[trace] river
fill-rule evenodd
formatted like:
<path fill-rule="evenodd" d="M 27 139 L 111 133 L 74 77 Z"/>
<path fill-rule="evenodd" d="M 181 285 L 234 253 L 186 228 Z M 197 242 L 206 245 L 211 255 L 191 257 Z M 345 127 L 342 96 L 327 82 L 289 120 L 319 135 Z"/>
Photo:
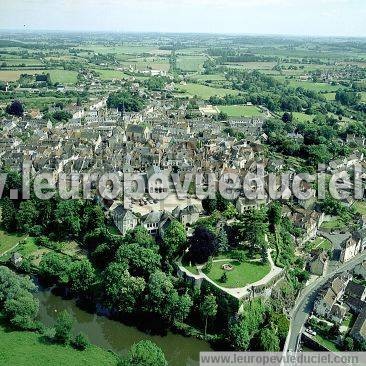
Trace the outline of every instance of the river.
<path fill-rule="evenodd" d="M 129 347 L 134 343 L 144 339 L 148 339 L 152 341 L 162 348 L 170 366 L 189 366 L 198 365 L 199 351 L 212 351 L 209 343 L 190 337 L 186 337 L 168 332 L 165 336 L 149 335 L 132 326 L 129 326 L 102 316 L 85 311 L 76 306 L 75 300 L 68 300 L 54 294 L 48 289 L 44 289 L 40 288 L 36 295 L 40 302 L 39 320 L 47 326 L 53 326 L 58 314 L 65 309 L 73 316 L 74 320 L 73 332 L 76 334 L 79 332 L 86 334 L 90 342 L 107 350 L 111 350 L 120 355 L 125 354 Z"/>

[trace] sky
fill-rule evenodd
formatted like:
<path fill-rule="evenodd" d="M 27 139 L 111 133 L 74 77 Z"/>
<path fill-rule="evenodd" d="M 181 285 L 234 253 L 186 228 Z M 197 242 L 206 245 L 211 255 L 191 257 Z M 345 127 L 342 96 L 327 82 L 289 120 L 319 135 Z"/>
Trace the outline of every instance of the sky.
<path fill-rule="evenodd" d="M 366 0 L 127 0 L 0 0 L 0 29 L 45 30 L 89 31 L 146 32 L 173 32 L 255 34 L 275 34 L 321 36 L 366 36 Z"/>

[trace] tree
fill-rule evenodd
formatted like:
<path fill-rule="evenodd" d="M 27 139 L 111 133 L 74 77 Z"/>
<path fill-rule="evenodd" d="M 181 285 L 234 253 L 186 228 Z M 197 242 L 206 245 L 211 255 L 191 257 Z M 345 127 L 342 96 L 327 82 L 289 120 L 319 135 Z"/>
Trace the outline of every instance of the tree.
<path fill-rule="evenodd" d="M 348 336 L 344 340 L 343 346 L 346 351 L 350 351 L 350 352 L 354 351 L 354 342 L 352 338 Z"/>
<path fill-rule="evenodd" d="M 282 117 L 282 121 L 286 123 L 291 122 L 292 122 L 293 118 L 293 117 L 292 113 L 285 112 Z"/>
<path fill-rule="evenodd" d="M 80 209 L 81 205 L 79 201 L 75 200 L 61 200 L 57 205 L 55 212 L 55 219 L 60 235 L 64 235 L 64 234 L 68 235 L 72 237 L 76 237 L 79 235 L 81 227 L 80 214 Z"/>
<path fill-rule="evenodd" d="M 56 342 L 63 344 L 68 344 L 71 338 L 71 334 L 73 323 L 73 319 L 71 315 L 65 310 L 63 310 L 59 315 L 57 318 L 55 326 L 55 334 L 54 338 Z"/>
<path fill-rule="evenodd" d="M 221 228 L 219 232 L 217 237 L 218 243 L 218 252 L 220 253 L 224 253 L 228 251 L 229 250 L 228 237 L 225 229 L 223 228 Z"/>
<path fill-rule="evenodd" d="M 138 112 L 143 109 L 144 105 L 144 101 L 138 94 L 134 94 L 129 91 L 125 90 L 126 91 L 122 91 L 110 94 L 107 100 L 107 104 L 108 108 L 116 108 L 120 111 L 124 110 L 126 112 Z"/>
<path fill-rule="evenodd" d="M 74 293 L 85 294 L 89 292 L 91 288 L 95 281 L 95 271 L 88 259 L 83 259 L 72 264 L 70 274 L 71 288 Z"/>
<path fill-rule="evenodd" d="M 233 250 L 230 254 L 231 258 L 236 260 L 241 263 L 245 262 L 246 258 L 246 255 L 244 251 L 242 250 Z"/>
<path fill-rule="evenodd" d="M 150 235 L 146 228 L 142 226 L 137 226 L 132 230 L 127 232 L 123 240 L 125 244 L 137 244 L 142 247 L 155 250 L 156 251 L 158 250 L 158 246 L 156 244 L 154 237 Z"/>
<path fill-rule="evenodd" d="M 4 303 L 3 312 L 7 319 L 8 318 L 11 324 L 21 329 L 35 329 L 35 320 L 38 313 L 39 307 L 39 303 L 38 299 L 35 299 L 31 293 L 25 289 L 14 287 L 8 294 L 5 302 Z"/>
<path fill-rule="evenodd" d="M 199 227 L 195 229 L 195 230 L 190 240 L 190 245 L 189 254 L 190 260 L 194 263 L 201 264 L 207 262 L 208 258 L 214 254 L 217 249 L 218 245 L 216 236 L 213 232 L 203 227 Z"/>
<path fill-rule="evenodd" d="M 175 292 L 174 286 L 170 277 L 163 272 L 157 271 L 150 275 L 149 280 L 147 284 L 147 292 L 148 290 L 147 301 L 149 310 L 156 312 L 164 316 L 167 312 L 166 309 L 166 305 L 170 296 Z"/>
<path fill-rule="evenodd" d="M 11 104 L 6 107 L 6 113 L 19 117 L 22 117 L 24 113 L 24 109 L 22 104 L 20 101 L 16 100 L 14 100 Z"/>
<path fill-rule="evenodd" d="M 118 250 L 116 255 L 117 261 L 127 263 L 130 273 L 135 276 L 143 276 L 147 277 L 158 269 L 160 268 L 161 256 L 151 249 L 142 247 L 137 244 L 126 244 L 121 246 Z"/>
<path fill-rule="evenodd" d="M 280 351 L 280 342 L 278 337 L 274 329 L 270 328 L 265 328 L 261 330 L 260 334 L 260 338 L 261 350 L 271 352 L 276 352 Z"/>
<path fill-rule="evenodd" d="M 51 282 L 55 282 L 62 285 L 65 285 L 69 283 L 71 270 L 71 260 L 69 257 L 53 252 L 49 252 L 43 256 L 40 262 L 39 267 L 39 274 L 45 279 Z"/>
<path fill-rule="evenodd" d="M 85 350 L 90 344 L 88 340 L 88 339 L 85 334 L 81 333 L 79 333 L 74 339 L 73 344 L 74 348 L 75 348 L 79 350 Z"/>
<path fill-rule="evenodd" d="M 223 283 L 227 283 L 228 279 L 227 273 L 225 271 L 220 278 L 220 282 Z"/>
<path fill-rule="evenodd" d="M 260 329 L 265 317 L 265 308 L 261 300 L 257 299 L 243 305 L 243 312 L 237 321 L 232 322 L 229 327 L 229 338 L 230 342 L 234 349 L 240 351 L 244 351 L 248 349 L 251 341 Z"/>
<path fill-rule="evenodd" d="M 5 197 L 1 200 L 2 216 L 2 224 L 5 230 L 10 231 L 12 231 L 16 229 L 16 212 L 15 207 L 13 202 L 10 198 L 6 197 Z"/>
<path fill-rule="evenodd" d="M 174 220 L 168 226 L 164 233 L 163 242 L 163 247 L 167 257 L 172 258 L 179 253 L 183 251 L 187 243 L 186 231 L 183 225 L 179 221 Z"/>
<path fill-rule="evenodd" d="M 149 340 L 142 340 L 132 346 L 126 357 L 123 358 L 120 366 L 167 366 L 168 364 L 165 358 L 163 351 L 157 346 Z"/>
<path fill-rule="evenodd" d="M 36 206 L 32 200 L 25 200 L 20 203 L 19 209 L 17 213 L 17 218 L 19 229 L 27 233 L 31 232 L 38 216 L 38 211 L 36 207 Z"/>
<path fill-rule="evenodd" d="M 193 305 L 193 302 L 191 298 L 188 294 L 183 294 L 185 295 L 180 296 L 179 303 L 175 314 L 177 319 L 178 319 L 182 322 L 187 318 Z"/>
<path fill-rule="evenodd" d="M 112 262 L 107 268 L 103 274 L 103 283 L 107 304 L 122 312 L 130 313 L 134 311 L 138 300 L 145 288 L 145 282 L 143 278 L 131 276 L 125 263 L 120 263 Z"/>
<path fill-rule="evenodd" d="M 218 309 L 217 301 L 215 296 L 211 294 L 205 296 L 203 301 L 200 307 L 200 311 L 201 315 L 205 318 L 205 336 L 207 333 L 208 318 L 212 318 L 216 316 Z"/>
<path fill-rule="evenodd" d="M 52 114 L 52 118 L 59 122 L 63 121 L 67 122 L 68 120 L 72 118 L 72 114 L 66 111 L 64 111 L 60 110 L 62 111 L 57 111 Z"/>

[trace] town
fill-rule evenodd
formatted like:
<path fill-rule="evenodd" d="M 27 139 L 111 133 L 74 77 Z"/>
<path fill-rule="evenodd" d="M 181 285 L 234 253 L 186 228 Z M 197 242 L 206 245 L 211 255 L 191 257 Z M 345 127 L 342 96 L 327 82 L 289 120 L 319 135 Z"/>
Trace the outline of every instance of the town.
<path fill-rule="evenodd" d="M 142 347 L 159 354 L 159 364 L 185 365 L 190 358 L 197 362 L 199 351 L 219 350 L 304 352 L 312 350 L 333 351 L 366 351 L 366 201 L 348 194 L 337 199 L 327 191 L 321 200 L 318 195 L 319 183 L 301 181 L 300 188 L 311 193 L 307 200 L 291 195 L 273 199 L 268 190 L 269 175 L 288 176 L 288 186 L 294 186 L 296 173 L 322 174 L 324 182 L 335 181 L 349 194 L 356 188 L 364 194 L 366 174 L 359 174 L 360 187 L 342 180 L 342 172 L 354 178 L 356 166 L 365 169 L 366 119 L 366 64 L 365 43 L 298 39 L 266 38 L 231 36 L 216 39 L 208 35 L 192 35 L 111 34 L 87 36 L 50 33 L 39 46 L 35 34 L 4 33 L 0 40 L 0 163 L 5 179 L 2 183 L 0 249 L 0 313 L 4 321 L 0 333 L 32 331 L 36 340 L 40 335 L 71 360 L 75 348 L 95 356 L 96 364 L 114 365 L 130 346 L 130 357 Z M 209 174 L 215 177 L 214 188 L 222 178 L 229 184 L 230 176 L 254 176 L 249 189 L 258 190 L 258 171 L 265 185 L 263 198 L 248 198 L 242 191 L 232 200 L 215 190 L 214 196 L 203 195 L 210 187 Z M 114 329 L 112 337 L 132 333 L 122 346 L 115 340 L 101 341 L 97 333 L 82 327 L 72 331 L 73 315 L 88 310 Z M 173 173 L 178 175 L 182 187 L 187 175 L 201 175 L 202 193 L 191 180 L 182 198 L 174 193 Z M 28 198 L 21 197 L 24 170 L 34 186 L 39 185 L 45 200 L 31 190 Z M 82 176 L 92 177 L 88 199 L 74 199 L 72 192 L 79 193 Z M 168 333 L 174 342 L 183 342 L 178 362 L 175 349 L 152 335 Z M 109 199 L 103 190 L 114 190 L 112 178 L 97 181 L 108 173 L 118 178 L 124 187 Z M 52 196 L 42 177 L 49 177 L 55 187 L 69 193 L 69 200 L 57 193 Z M 55 303 L 52 322 L 44 313 L 46 293 Z M 135 182 L 126 178 L 132 175 L 145 183 L 142 195 L 134 199 Z M 11 302 L 14 288 L 19 287 L 21 302 Z M 63 301 L 72 301 L 72 312 Z M 139 344 L 143 333 L 148 340 Z M 313 52 L 320 45 L 325 51 Z"/>

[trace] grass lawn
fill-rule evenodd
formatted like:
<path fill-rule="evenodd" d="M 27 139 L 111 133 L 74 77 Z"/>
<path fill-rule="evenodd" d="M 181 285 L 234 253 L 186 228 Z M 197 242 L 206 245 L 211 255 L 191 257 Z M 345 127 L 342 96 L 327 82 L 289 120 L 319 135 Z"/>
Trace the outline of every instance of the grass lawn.
<path fill-rule="evenodd" d="M 327 239 L 323 237 L 317 237 L 315 240 L 310 243 L 311 245 L 311 249 L 314 250 L 323 250 L 327 251 L 332 249 L 333 247 L 332 243 Z"/>
<path fill-rule="evenodd" d="M 361 94 L 362 98 L 361 100 L 364 102 L 366 102 L 366 92 L 362 92 Z"/>
<path fill-rule="evenodd" d="M 117 359 L 114 355 L 95 346 L 90 346 L 86 351 L 78 351 L 68 346 L 67 347 L 60 345 L 45 343 L 41 335 L 31 332 L 8 331 L 3 325 L 0 325 L 0 342 L 1 346 L 0 357 L 0 364 L 4 365 L 21 366 L 25 365 L 30 366 L 40 366 L 45 365 L 50 366 L 73 365 L 97 366 L 102 365 L 117 365 Z"/>
<path fill-rule="evenodd" d="M 258 107 L 254 106 L 237 105 L 233 105 L 231 106 L 220 106 L 219 108 L 221 112 L 225 113 L 230 117 L 255 117 L 263 115 L 261 111 Z"/>
<path fill-rule="evenodd" d="M 299 121 L 300 122 L 312 122 L 314 115 L 308 115 L 304 113 L 298 112 L 293 112 L 293 118 Z"/>
<path fill-rule="evenodd" d="M 321 228 L 331 230 L 341 230 L 345 228 L 346 226 L 346 224 L 339 218 L 337 218 L 327 222 L 323 222 L 323 223 L 321 226 Z"/>
<path fill-rule="evenodd" d="M 357 213 L 360 213 L 362 215 L 366 215 L 366 202 L 362 201 L 355 201 L 353 205 L 353 206 Z"/>
<path fill-rule="evenodd" d="M 352 314 L 348 314 L 344 319 L 342 323 L 342 326 L 347 326 L 345 327 L 351 328 L 354 324 L 357 318 L 357 317 Z"/>
<path fill-rule="evenodd" d="M 342 350 L 334 343 L 318 334 L 315 337 L 316 341 L 320 344 L 327 348 L 328 350 L 334 352 L 338 352 Z"/>
<path fill-rule="evenodd" d="M 0 257 L 5 252 L 10 249 L 14 246 L 19 242 L 25 238 L 25 236 L 24 235 L 14 234 L 10 234 L 3 232 L 5 231 L 0 230 Z"/>
<path fill-rule="evenodd" d="M 199 84 L 189 83 L 185 84 L 187 85 L 180 85 L 179 88 L 192 96 L 198 95 L 197 96 L 203 99 L 208 99 L 212 96 L 224 96 L 229 94 L 236 95 L 239 93 L 237 90 L 218 88 L 211 87 Z"/>
<path fill-rule="evenodd" d="M 214 262 L 211 271 L 206 275 L 211 279 L 219 285 L 223 287 L 231 288 L 235 288 L 244 287 L 250 283 L 254 283 L 260 280 L 267 275 L 270 271 L 270 265 L 268 264 L 263 265 L 263 264 L 256 262 L 245 262 L 241 263 L 237 262 L 231 262 L 228 264 L 233 265 L 234 269 L 231 271 L 225 271 L 222 267 L 226 262 Z M 221 283 L 220 278 L 222 277 L 223 273 L 227 273 L 228 281 L 225 283 Z"/>
<path fill-rule="evenodd" d="M 195 275 L 198 275 L 199 273 L 197 267 L 195 265 L 191 265 L 191 266 L 187 264 L 188 265 L 183 265 L 185 269 L 186 269 L 190 272 Z"/>

